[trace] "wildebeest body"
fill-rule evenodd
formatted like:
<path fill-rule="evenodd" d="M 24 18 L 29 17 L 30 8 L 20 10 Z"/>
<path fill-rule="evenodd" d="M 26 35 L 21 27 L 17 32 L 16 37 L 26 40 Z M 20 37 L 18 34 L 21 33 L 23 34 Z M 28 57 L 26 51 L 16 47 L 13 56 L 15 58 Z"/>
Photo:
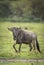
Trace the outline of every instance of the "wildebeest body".
<path fill-rule="evenodd" d="M 19 31 L 19 35 L 17 37 L 18 40 L 17 41 L 19 41 L 19 42 L 21 41 L 22 43 L 24 43 L 24 44 L 28 44 L 32 42 L 32 40 L 35 40 L 35 34 L 33 33 L 31 31 L 29 32 L 29 31 L 26 30 L 21 30 L 21 31 Z M 31 33 L 30 32 L 31 32 Z"/>
<path fill-rule="evenodd" d="M 19 52 L 22 44 L 22 43 L 25 44 L 29 44 L 30 48 L 30 52 L 32 49 L 32 48 L 31 44 L 32 42 L 35 50 L 35 44 L 36 42 L 37 50 L 40 52 L 39 44 L 38 43 L 37 36 L 34 32 L 23 29 L 14 27 L 11 28 L 7 28 L 11 31 L 12 31 L 13 35 L 13 39 L 16 40 L 16 44 L 20 44 L 19 48 Z M 13 47 L 17 53 L 16 47 L 15 49 L 15 45 L 14 43 Z M 33 42 L 34 42 L 34 43 L 33 44 Z"/>

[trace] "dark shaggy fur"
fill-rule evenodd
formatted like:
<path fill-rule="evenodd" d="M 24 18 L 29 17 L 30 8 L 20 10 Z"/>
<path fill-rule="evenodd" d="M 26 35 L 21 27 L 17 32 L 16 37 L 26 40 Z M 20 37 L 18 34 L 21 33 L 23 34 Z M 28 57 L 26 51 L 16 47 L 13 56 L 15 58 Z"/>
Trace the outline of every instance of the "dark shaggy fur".
<path fill-rule="evenodd" d="M 30 48 L 30 52 L 32 49 L 32 45 L 31 45 L 32 43 L 35 50 L 35 43 L 37 48 L 37 49 L 40 53 L 41 52 L 39 46 L 37 38 L 37 36 L 34 32 L 23 29 L 14 27 L 10 27 L 12 28 L 8 28 L 8 30 L 12 31 L 13 35 L 13 39 L 16 40 L 16 44 L 17 44 L 21 45 L 19 47 L 19 53 L 20 51 L 20 50 L 22 43 L 25 44 L 29 44 Z M 13 47 L 17 53 L 17 51 L 15 47 L 15 42 L 13 46 Z"/>

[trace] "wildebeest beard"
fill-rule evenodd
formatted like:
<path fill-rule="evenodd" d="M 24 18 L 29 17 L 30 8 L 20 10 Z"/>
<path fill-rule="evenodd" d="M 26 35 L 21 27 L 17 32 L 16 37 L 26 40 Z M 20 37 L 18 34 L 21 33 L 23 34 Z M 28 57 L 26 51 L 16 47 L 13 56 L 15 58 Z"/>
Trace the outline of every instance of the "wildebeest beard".
<path fill-rule="evenodd" d="M 32 49 L 32 45 L 31 45 L 32 43 L 35 50 L 35 44 L 36 44 L 38 52 L 39 51 L 40 52 L 39 44 L 38 43 L 37 36 L 34 32 L 23 29 L 15 27 L 10 27 L 12 28 L 8 28 L 8 30 L 12 31 L 13 35 L 13 39 L 16 40 L 16 44 L 20 44 L 19 49 L 19 53 L 20 51 L 20 50 L 22 43 L 25 44 L 29 44 L 30 48 L 30 52 Z M 17 53 L 16 47 L 15 49 L 15 45 L 14 43 L 13 47 Z M 36 43 L 35 43 L 35 42 L 36 42 Z"/>

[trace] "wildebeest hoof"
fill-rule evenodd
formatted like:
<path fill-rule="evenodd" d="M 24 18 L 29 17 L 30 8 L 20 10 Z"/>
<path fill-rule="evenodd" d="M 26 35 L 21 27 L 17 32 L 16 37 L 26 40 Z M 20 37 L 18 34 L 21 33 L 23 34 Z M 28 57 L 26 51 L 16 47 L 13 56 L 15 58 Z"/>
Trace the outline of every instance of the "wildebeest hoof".
<path fill-rule="evenodd" d="M 32 49 L 29 50 L 32 51 Z"/>

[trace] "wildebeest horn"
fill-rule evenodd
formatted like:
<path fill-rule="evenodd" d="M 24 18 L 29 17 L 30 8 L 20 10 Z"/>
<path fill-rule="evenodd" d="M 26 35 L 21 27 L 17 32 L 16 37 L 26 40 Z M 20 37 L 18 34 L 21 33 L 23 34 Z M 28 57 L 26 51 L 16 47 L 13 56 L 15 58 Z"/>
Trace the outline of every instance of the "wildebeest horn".
<path fill-rule="evenodd" d="M 21 29 L 21 27 L 18 27 L 18 29 Z"/>
<path fill-rule="evenodd" d="M 21 27 L 18 28 L 21 29 Z"/>

